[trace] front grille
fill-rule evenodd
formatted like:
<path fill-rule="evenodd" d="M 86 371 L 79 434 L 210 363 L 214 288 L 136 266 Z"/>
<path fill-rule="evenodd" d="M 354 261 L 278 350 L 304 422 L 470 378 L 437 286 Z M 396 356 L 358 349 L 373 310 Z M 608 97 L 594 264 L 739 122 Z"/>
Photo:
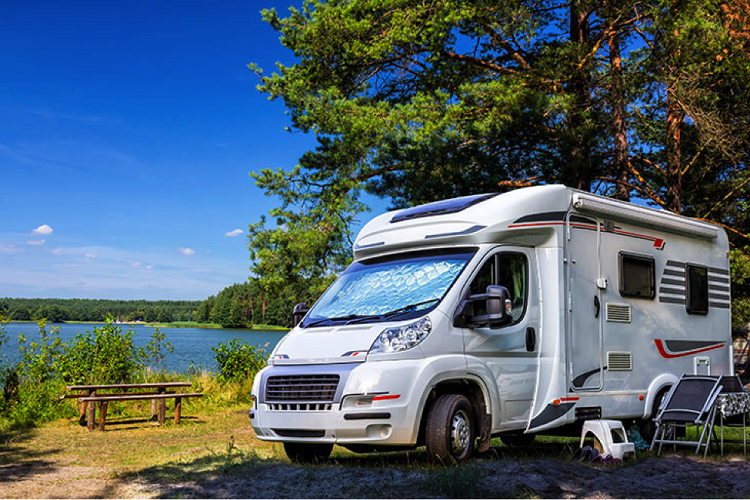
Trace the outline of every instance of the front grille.
<path fill-rule="evenodd" d="M 268 409 L 274 411 L 328 411 L 332 409 L 332 403 L 268 403 Z"/>
<path fill-rule="evenodd" d="M 278 436 L 282 437 L 305 438 L 321 438 L 325 436 L 325 430 L 299 429 L 272 429 Z"/>
<path fill-rule="evenodd" d="M 319 401 L 330 402 L 334 400 L 340 377 L 341 376 L 337 375 L 280 375 L 267 377 L 265 391 L 265 399 L 268 403 L 270 401 L 297 402 L 315 402 Z"/>

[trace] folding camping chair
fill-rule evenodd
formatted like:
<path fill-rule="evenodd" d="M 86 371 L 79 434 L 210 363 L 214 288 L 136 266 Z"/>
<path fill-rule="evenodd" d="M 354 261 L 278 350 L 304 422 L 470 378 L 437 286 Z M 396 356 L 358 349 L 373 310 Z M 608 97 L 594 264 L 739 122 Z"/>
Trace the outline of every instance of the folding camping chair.
<path fill-rule="evenodd" d="M 717 376 L 683 374 L 677 382 L 668 393 L 662 403 L 655 419 L 656 427 L 655 435 L 651 445 L 651 450 L 659 443 L 659 455 L 663 444 L 684 445 L 696 445 L 696 454 L 704 447 L 704 457 L 707 452 L 711 437 L 710 431 L 706 432 L 713 414 L 711 410 L 722 388 L 720 384 L 721 378 Z M 694 427 L 703 428 L 697 441 L 683 440 L 678 440 L 676 428 Z"/>

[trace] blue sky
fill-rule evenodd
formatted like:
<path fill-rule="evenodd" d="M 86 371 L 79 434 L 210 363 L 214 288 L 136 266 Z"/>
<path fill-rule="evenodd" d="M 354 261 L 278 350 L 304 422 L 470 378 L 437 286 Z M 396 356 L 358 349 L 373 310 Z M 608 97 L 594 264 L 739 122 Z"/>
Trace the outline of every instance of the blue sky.
<path fill-rule="evenodd" d="M 283 130 L 289 122 L 281 102 L 270 102 L 254 88 L 258 81 L 245 65 L 254 61 L 270 73 L 276 60 L 293 63 L 292 54 L 280 45 L 277 34 L 261 21 L 260 10 L 271 6 L 284 13 L 294 2 L 154 2 L 150 1 L 0 2 L 0 183 L 0 297 L 52 297 L 201 299 L 248 277 L 250 261 L 246 245 L 246 227 L 276 204 L 256 187 L 247 173 L 261 167 L 292 167 L 304 151 L 314 146 L 314 137 Z M 371 199 L 374 210 L 384 210 L 385 202 Z"/>
<path fill-rule="evenodd" d="M 0 215 L 0 297 L 49 297 L 201 299 L 248 277 L 250 264 L 245 229 L 276 204 L 256 187 L 247 173 L 261 167 L 293 167 L 302 153 L 315 145 L 314 137 L 283 130 L 289 122 L 281 102 L 270 102 L 255 89 L 258 80 L 245 66 L 254 61 L 270 73 L 276 60 L 293 63 L 291 52 L 281 46 L 276 33 L 261 21 L 260 10 L 271 6 L 284 13 L 297 1 L 176 2 L 98 1 L 0 2 Z M 371 199 L 375 211 L 383 211 L 386 202 Z"/>

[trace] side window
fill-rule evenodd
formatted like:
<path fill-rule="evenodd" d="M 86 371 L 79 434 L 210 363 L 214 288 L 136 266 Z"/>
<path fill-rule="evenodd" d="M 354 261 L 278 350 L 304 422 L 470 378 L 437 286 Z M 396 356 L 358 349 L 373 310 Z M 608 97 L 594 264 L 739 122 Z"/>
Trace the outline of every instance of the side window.
<path fill-rule="evenodd" d="M 620 292 L 621 296 L 626 297 L 653 299 L 655 296 L 655 264 L 653 258 L 620 253 L 620 267 L 619 271 Z"/>
<path fill-rule="evenodd" d="M 689 314 L 700 314 L 704 315 L 708 313 L 709 304 L 708 303 L 708 271 L 706 267 L 697 266 L 686 264 L 686 271 L 687 294 L 686 309 Z"/>
<path fill-rule="evenodd" d="M 526 257 L 521 254 L 508 254 L 498 254 L 498 272 L 499 270 L 498 284 L 507 288 L 510 293 L 512 304 L 512 314 L 514 323 L 520 320 L 524 313 L 527 297 L 527 272 Z"/>
<path fill-rule="evenodd" d="M 478 274 L 474 279 L 470 286 L 470 295 L 486 293 L 487 286 L 495 284 L 495 278 L 496 274 L 495 270 L 496 266 L 495 263 L 496 259 L 494 255 L 483 265 Z"/>
<path fill-rule="evenodd" d="M 470 295 L 485 293 L 488 285 L 502 285 L 509 291 L 512 304 L 512 315 L 514 324 L 523 317 L 527 299 L 527 261 L 525 255 L 513 253 L 498 253 L 485 262 L 470 286 Z M 481 314 L 481 311 L 475 311 L 475 314 Z"/>

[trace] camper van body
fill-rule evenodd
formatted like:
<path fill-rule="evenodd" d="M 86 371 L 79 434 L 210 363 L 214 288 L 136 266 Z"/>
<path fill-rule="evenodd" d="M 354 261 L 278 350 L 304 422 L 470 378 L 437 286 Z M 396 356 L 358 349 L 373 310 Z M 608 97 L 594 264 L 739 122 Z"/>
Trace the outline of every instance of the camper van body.
<path fill-rule="evenodd" d="M 276 346 L 266 367 L 255 377 L 251 421 L 260 440 L 317 444 L 334 443 L 350 447 L 413 446 L 424 442 L 426 415 L 441 394 L 462 393 L 472 403 L 474 432 L 486 448 L 490 436 L 542 432 L 591 418 L 649 419 L 661 395 L 684 373 L 728 374 L 732 372 L 728 243 L 723 230 L 711 224 L 558 186 L 539 186 L 497 195 L 462 198 L 379 215 L 364 226 L 354 245 L 354 266 L 422 255 L 461 255 L 465 263 L 439 300 L 395 317 L 326 320 L 315 316 L 321 298 L 302 323 L 291 330 Z M 458 318 L 466 299 L 486 274 L 514 281 L 493 284 L 512 289 L 512 321 L 498 328 L 462 327 Z M 425 328 L 425 317 L 430 324 L 428 334 L 413 347 L 392 353 L 374 347 L 398 327 Z M 375 296 L 393 294 L 388 282 L 367 292 Z M 336 283 L 325 300 L 336 302 Z M 510 266 L 516 274 L 508 279 Z"/>

